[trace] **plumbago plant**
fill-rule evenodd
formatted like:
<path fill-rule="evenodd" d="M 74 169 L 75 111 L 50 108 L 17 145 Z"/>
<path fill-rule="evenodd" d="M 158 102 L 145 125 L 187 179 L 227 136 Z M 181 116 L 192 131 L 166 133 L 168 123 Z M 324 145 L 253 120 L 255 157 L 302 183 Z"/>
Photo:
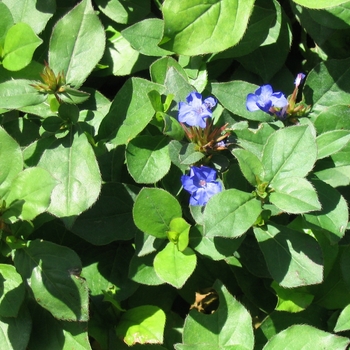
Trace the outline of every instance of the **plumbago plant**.
<path fill-rule="evenodd" d="M 349 213 L 347 203 L 350 198 L 350 2 L 345 0 L 163 0 L 30 0 L 24 1 L 2 0 L 0 28 L 0 336 L 1 349 L 172 349 L 181 350 L 192 349 L 346 349 L 350 342 L 350 272 Z"/>

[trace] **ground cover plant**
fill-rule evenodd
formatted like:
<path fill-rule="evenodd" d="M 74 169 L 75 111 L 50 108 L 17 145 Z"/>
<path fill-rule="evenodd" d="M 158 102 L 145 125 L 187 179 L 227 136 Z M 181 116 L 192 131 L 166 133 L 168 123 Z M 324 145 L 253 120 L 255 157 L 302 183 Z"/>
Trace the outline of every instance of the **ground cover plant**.
<path fill-rule="evenodd" d="M 334 0 L 28 0 L 0 0 L 0 238 L 0 342 L 2 350 L 111 349 L 241 350 L 258 349 L 346 349 L 350 342 L 350 255 L 348 202 L 350 198 L 350 1 Z"/>

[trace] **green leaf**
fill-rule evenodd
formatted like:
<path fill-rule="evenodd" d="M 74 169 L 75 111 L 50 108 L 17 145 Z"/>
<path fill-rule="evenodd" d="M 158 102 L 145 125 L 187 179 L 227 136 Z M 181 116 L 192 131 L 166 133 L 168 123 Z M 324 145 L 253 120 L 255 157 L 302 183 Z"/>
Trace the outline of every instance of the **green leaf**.
<path fill-rule="evenodd" d="M 249 313 L 241 303 L 229 293 L 225 286 L 220 281 L 216 281 L 213 287 L 219 295 L 219 306 L 217 310 L 210 315 L 200 313 L 195 310 L 191 310 L 185 321 L 183 333 L 183 341 L 184 345 L 190 345 L 189 349 L 208 349 L 212 350 L 217 349 L 243 349 L 252 350 L 254 347 L 254 336 L 251 317 Z"/>
<path fill-rule="evenodd" d="M 189 56 L 222 51 L 238 43 L 246 30 L 249 18 L 253 9 L 254 1 L 250 0 L 243 1 L 237 0 L 215 0 L 205 3 L 199 0 L 188 0 L 180 2 L 176 0 L 166 0 L 163 4 L 162 10 L 165 24 L 164 29 L 164 36 L 162 42 L 162 47 L 177 53 Z M 229 36 L 222 33 L 231 33 Z"/>
<path fill-rule="evenodd" d="M 87 284 L 85 280 L 79 277 L 82 266 L 78 256 L 72 249 L 52 243 L 39 240 L 28 242 L 28 247 L 16 251 L 14 260 L 16 269 L 27 282 L 33 292 L 36 302 L 51 313 L 55 317 L 62 320 L 73 321 L 87 321 L 89 317 L 88 308 L 89 298 Z"/>
<path fill-rule="evenodd" d="M 182 217 L 181 207 L 177 200 L 168 192 L 161 189 L 149 188 L 144 187 L 140 192 L 136 198 L 133 210 L 133 214 L 135 225 L 142 231 L 158 238 L 167 238 L 167 233 L 170 229 L 170 222 L 177 217 Z"/>
<path fill-rule="evenodd" d="M 236 252 L 245 237 L 246 236 L 242 236 L 232 239 L 233 238 L 215 237 L 211 237 L 203 236 L 201 231 L 199 227 L 195 227 L 191 229 L 190 236 L 190 244 L 191 248 L 195 249 L 200 254 L 213 260 L 221 260 L 231 256 Z"/>
<path fill-rule="evenodd" d="M 347 331 L 350 330 L 350 305 L 347 305 L 341 312 L 338 318 L 335 326 L 334 329 L 335 332 Z"/>
<path fill-rule="evenodd" d="M 233 155 L 237 158 L 241 170 L 244 176 L 248 181 L 251 185 L 256 186 L 257 184 L 257 179 L 261 179 L 264 177 L 264 173 L 263 166 L 259 158 L 254 154 L 247 150 L 237 148 L 237 149 L 232 150 Z"/>
<path fill-rule="evenodd" d="M 26 349 L 28 344 L 31 333 L 32 325 L 31 315 L 26 308 L 22 308 L 19 313 L 17 317 L 0 317 L 0 342 L 2 350 Z"/>
<path fill-rule="evenodd" d="M 315 190 L 311 184 L 306 179 L 297 177 L 291 178 L 283 178 L 272 182 L 271 185 L 274 191 L 270 194 L 269 198 L 270 202 L 283 211 L 289 213 L 298 214 L 321 209 L 321 205 L 318 199 L 317 194 Z"/>
<path fill-rule="evenodd" d="M 55 145 L 47 149 L 42 156 L 38 165 L 51 173 L 51 174 L 59 183 L 52 192 L 51 201 L 48 211 L 54 215 L 66 220 L 66 226 L 71 227 L 76 216 L 89 208 L 96 200 L 100 192 L 101 184 L 101 177 L 95 155 L 85 135 L 80 135 L 76 134 L 73 136 L 69 135 L 68 138 L 63 139 L 62 143 L 58 140 Z"/>
<path fill-rule="evenodd" d="M 294 325 L 282 331 L 270 339 L 263 349 L 264 350 L 284 350 L 288 348 L 288 350 L 300 350 L 298 349 L 309 350 L 320 349 L 345 350 L 350 342 L 348 338 L 328 333 L 308 325 Z"/>
<path fill-rule="evenodd" d="M 249 20 L 248 26 L 246 31 L 243 37 L 239 43 L 231 48 L 224 51 L 213 56 L 214 60 L 225 58 L 237 57 L 245 55 L 257 49 L 266 39 L 269 33 L 270 28 L 272 27 L 276 20 L 276 10 L 273 2 L 266 2 L 263 0 L 255 0 L 254 6 L 252 14 Z"/>
<path fill-rule="evenodd" d="M 283 226 L 273 225 L 268 225 L 264 228 L 254 227 L 255 236 L 264 255 L 270 274 L 279 285 L 285 288 L 292 288 L 309 285 L 318 284 L 323 281 L 323 263 L 322 252 L 316 240 L 307 234 L 296 231 Z"/>
<path fill-rule="evenodd" d="M 0 10 L 2 18 L 2 19 L 0 23 L 0 47 L 3 47 L 4 42 L 8 29 L 12 27 L 14 23 L 13 17 L 10 11 L 8 6 L 2 1 L 0 4 Z M 2 56 L 1 54 L 0 52 L 0 56 Z"/>
<path fill-rule="evenodd" d="M 57 182 L 47 170 L 36 167 L 26 169 L 18 174 L 18 176 L 12 181 L 10 190 L 5 194 L 4 198 L 6 201 L 7 208 L 1 217 L 8 222 L 14 222 L 19 219 L 28 221 L 32 220 L 47 209 L 50 204 L 50 199 L 52 191 L 57 184 Z"/>
<path fill-rule="evenodd" d="M 129 142 L 126 148 L 126 161 L 128 170 L 130 174 L 137 183 L 155 183 L 164 177 L 168 172 L 170 168 L 171 162 L 168 151 L 168 140 L 163 136 L 151 136 L 143 135 L 137 137 Z"/>
<path fill-rule="evenodd" d="M 150 67 L 150 74 L 153 82 L 161 84 L 164 84 L 167 74 L 168 70 L 172 67 L 176 69 L 178 73 L 180 73 L 185 80 L 187 79 L 187 75 L 185 71 L 182 67 L 174 58 L 168 56 L 158 59 L 157 61 L 153 62 L 151 66 Z"/>
<path fill-rule="evenodd" d="M 316 116 L 325 111 L 329 107 L 337 105 L 350 105 L 350 58 L 342 60 L 328 60 L 319 64 L 308 74 L 303 91 L 305 98 L 305 103 L 313 106 L 311 114 Z"/>
<path fill-rule="evenodd" d="M 346 307 L 350 302 L 348 274 L 349 262 L 348 263 L 349 250 L 348 246 L 342 245 L 336 245 L 338 248 L 338 256 L 332 259 L 331 265 L 328 273 L 322 284 L 315 286 L 309 286 L 308 289 L 315 297 L 313 303 L 328 310 L 342 309 Z M 325 234 L 325 231 L 320 231 L 319 236 Z M 328 255 L 330 250 L 328 247 Z"/>
<path fill-rule="evenodd" d="M 116 328 L 117 335 L 123 339 L 125 343 L 130 346 L 137 343 L 144 344 L 154 344 L 163 343 L 163 334 L 165 326 L 166 317 L 164 311 L 159 308 L 159 307 L 151 305 L 143 305 L 126 311 L 122 316 L 119 323 Z"/>
<path fill-rule="evenodd" d="M 170 241 L 163 250 L 157 253 L 153 262 L 154 268 L 156 273 L 160 279 L 176 288 L 180 289 L 191 275 L 195 269 L 197 260 L 196 256 L 192 249 L 188 247 L 182 251 L 179 251 L 178 247 Z"/>
<path fill-rule="evenodd" d="M 294 313 L 299 312 L 306 309 L 312 302 L 314 298 L 314 295 L 310 294 L 303 288 L 293 289 L 287 288 L 283 288 L 274 281 L 272 284 L 272 287 L 275 291 L 278 297 L 278 302 L 275 310 L 286 311 L 290 313 Z"/>
<path fill-rule="evenodd" d="M 179 251 L 183 251 L 187 248 L 189 241 L 189 232 L 191 225 L 186 222 L 183 218 L 174 218 L 170 223 L 170 229 L 168 232 L 168 237 L 170 241 L 176 245 Z"/>
<path fill-rule="evenodd" d="M 17 71 L 22 69 L 28 65 L 31 61 L 35 50 L 43 41 L 37 36 L 29 25 L 25 23 L 17 23 L 8 30 L 5 40 L 4 44 L 3 55 L 3 59 L 2 63 L 5 68 L 12 71 Z"/>
<path fill-rule="evenodd" d="M 31 316 L 33 320 L 33 323 L 30 335 L 30 341 L 27 349 L 45 350 L 50 349 L 71 350 L 69 349 L 82 350 L 91 350 L 87 329 L 88 325 L 87 322 L 74 322 L 62 321 L 55 319 L 48 311 L 37 305 L 31 307 Z M 46 332 L 42 332 L 44 328 Z"/>
<path fill-rule="evenodd" d="M 66 103 L 73 104 L 77 104 L 81 103 L 85 101 L 89 98 L 90 94 L 86 92 L 75 89 L 65 86 L 64 90 L 65 91 L 58 94 L 60 99 L 64 102 Z"/>
<path fill-rule="evenodd" d="M 35 88 L 30 85 L 37 82 L 23 79 L 18 79 L 16 80 L 10 80 L 0 84 L 0 108 L 13 109 L 18 109 L 22 107 L 40 104 L 46 100 L 47 96 L 46 94 L 39 93 Z"/>
<path fill-rule="evenodd" d="M 41 33 L 49 20 L 56 11 L 56 4 L 55 0 L 28 0 L 19 2 L 15 2 L 11 0 L 3 0 L 2 2 L 6 4 L 11 11 L 13 18 L 16 23 L 22 22 L 28 24 L 34 31 L 37 34 Z"/>
<path fill-rule="evenodd" d="M 349 142 L 350 138 L 350 130 L 334 130 L 332 131 L 328 131 L 323 133 L 316 138 L 316 141 L 318 149 L 318 159 L 322 159 L 340 151 Z"/>
<path fill-rule="evenodd" d="M 290 48 L 292 40 L 292 33 L 288 18 L 285 13 L 279 2 L 275 0 L 273 2 L 276 13 L 276 20 L 271 27 L 265 41 L 254 51 L 247 55 L 236 58 L 242 65 L 246 69 L 260 76 L 264 82 L 270 80 L 284 65 L 288 55 L 290 52 Z"/>
<path fill-rule="evenodd" d="M 177 119 L 174 118 L 166 114 L 163 115 L 164 124 L 164 128 L 163 133 L 171 138 L 179 141 L 183 140 L 185 135 L 184 130 L 181 126 Z"/>
<path fill-rule="evenodd" d="M 304 217 L 309 224 L 328 231 L 333 234 L 331 237 L 331 241 L 336 242 L 344 235 L 349 218 L 347 203 L 337 190 L 320 180 L 314 180 L 312 183 L 318 193 L 318 197 L 321 203 L 322 209 L 311 213 L 304 214 Z"/>
<path fill-rule="evenodd" d="M 307 9 L 307 11 L 310 15 L 314 21 L 323 26 L 334 29 L 348 29 L 348 25 L 350 5 L 349 0 L 339 6 L 333 7 L 329 7 L 325 9 L 319 10 L 321 9 Z"/>
<path fill-rule="evenodd" d="M 334 7 L 342 4 L 348 2 L 348 0 L 293 0 L 294 2 L 298 4 L 309 8 L 320 9 L 331 7 Z"/>
<path fill-rule="evenodd" d="M 95 0 L 98 7 L 103 13 L 115 22 L 124 24 L 131 23 L 135 22 L 144 18 L 150 11 L 150 0 L 130 0 L 126 1 L 120 0 L 110 0 L 107 2 L 104 0 Z"/>
<path fill-rule="evenodd" d="M 262 155 L 263 149 L 270 135 L 272 135 L 276 130 L 273 124 L 265 123 L 261 123 L 257 129 L 251 129 L 245 128 L 241 130 L 236 130 L 234 131 L 237 136 L 239 145 L 243 148 L 253 153 L 260 159 Z"/>
<path fill-rule="evenodd" d="M 261 212 L 261 204 L 259 200 L 255 198 L 253 194 L 234 189 L 229 189 L 217 194 L 210 199 L 207 204 L 204 213 L 204 236 L 211 237 L 224 237 L 231 238 L 243 235 L 255 222 Z"/>
<path fill-rule="evenodd" d="M 173 94 L 176 101 L 185 101 L 187 96 L 193 91 L 195 90 L 188 81 L 187 76 L 186 78 L 182 75 L 181 71 L 178 71 L 175 66 L 171 66 L 167 71 L 164 83 L 166 90 L 167 94 Z"/>
<path fill-rule="evenodd" d="M 348 117 L 349 109 L 349 105 L 336 105 L 328 108 L 323 112 L 319 114 L 314 122 L 314 125 L 316 129 L 318 134 L 321 134 L 328 131 L 339 130 L 350 130 L 350 120 Z"/>
<path fill-rule="evenodd" d="M 0 319 L 6 317 L 17 317 L 21 306 L 25 296 L 25 287 L 22 280 L 21 276 L 17 272 L 14 266 L 6 264 L 0 264 Z"/>
<path fill-rule="evenodd" d="M 90 252 L 88 257 L 89 261 L 83 268 L 82 274 L 86 280 L 89 287 L 89 294 L 94 297 L 103 295 L 106 292 L 110 292 L 111 297 L 117 302 L 120 302 L 126 299 L 132 295 L 138 287 L 138 284 L 129 279 L 127 266 L 128 266 L 134 253 L 134 248 L 130 245 L 121 245 L 113 247 L 106 247 L 101 251 Z"/>
<path fill-rule="evenodd" d="M 138 188 L 132 186 L 119 183 L 105 183 L 102 187 L 101 192 L 95 204 L 79 216 L 71 229 L 73 233 L 94 245 L 105 245 L 117 240 L 126 240 L 133 239 L 138 230 L 133 221 L 132 210 L 136 196 L 139 190 Z M 115 227 L 118 227 L 118 231 L 116 231 Z M 95 232 L 101 232 L 98 234 Z"/>
<path fill-rule="evenodd" d="M 133 48 L 141 53 L 145 55 L 152 56 L 162 56 L 171 55 L 173 52 L 162 49 L 158 45 L 162 37 L 163 31 L 163 21 L 159 19 L 155 18 L 150 18 L 139 22 L 123 30 L 121 33 L 124 38 L 129 41 Z"/>
<path fill-rule="evenodd" d="M 231 112 L 244 118 L 249 120 L 264 121 L 272 121 L 273 119 L 269 114 L 262 111 L 251 112 L 247 110 L 245 103 L 248 94 L 254 92 L 259 86 L 250 83 L 237 80 L 239 81 L 234 81 L 222 83 L 211 83 L 212 93 L 216 96 L 219 101 L 225 108 Z"/>
<path fill-rule="evenodd" d="M 99 137 L 103 139 L 110 138 L 112 143 L 115 145 L 119 145 L 126 144 L 140 133 L 148 124 L 154 115 L 154 109 L 148 95 L 150 91 L 155 90 L 162 94 L 164 91 L 164 87 L 146 80 L 138 78 L 130 78 L 118 92 L 112 103 L 108 113 L 101 123 L 99 130 Z"/>
<path fill-rule="evenodd" d="M 76 88 L 80 87 L 89 75 L 101 58 L 103 54 L 105 46 L 105 34 L 104 29 L 98 17 L 95 13 L 90 0 L 83 0 L 67 14 L 56 23 L 51 36 L 49 48 L 49 65 L 56 73 L 64 71 L 67 83 Z"/>
<path fill-rule="evenodd" d="M 1 169 L 0 176 L 0 192 L 1 198 L 11 185 L 11 184 L 14 179 L 23 168 L 23 159 L 21 149 L 17 142 L 2 128 L 0 128 L 0 165 Z"/>
<path fill-rule="evenodd" d="M 154 60 L 155 57 L 145 56 L 136 51 L 126 39 L 121 35 L 120 31 L 110 25 L 106 28 L 107 42 L 106 49 L 102 58 L 99 64 L 106 66 L 101 72 L 101 75 L 108 75 L 112 74 L 118 76 L 124 76 L 142 70 L 147 69 Z"/>
<path fill-rule="evenodd" d="M 179 166 L 184 165 L 188 166 L 196 163 L 201 159 L 204 158 L 204 154 L 200 152 L 198 152 L 198 146 L 192 143 L 186 143 L 182 145 L 181 143 L 176 143 L 175 141 L 171 141 L 172 147 L 180 145 L 182 146 L 177 154 L 177 158 L 174 163 L 177 165 L 179 162 Z"/>
<path fill-rule="evenodd" d="M 270 182 L 289 177 L 305 177 L 313 167 L 317 156 L 317 147 L 314 136 L 311 129 L 307 124 L 302 126 L 296 126 L 280 129 L 270 136 L 263 150 L 262 161 L 265 171 L 265 176 L 264 180 Z M 299 162 L 302 157 L 303 161 Z"/>
<path fill-rule="evenodd" d="M 156 273 L 154 268 L 153 263 L 156 253 L 152 253 L 144 256 L 140 256 L 134 255 L 130 262 L 129 269 L 129 278 L 136 282 L 141 284 L 152 285 L 159 285 L 165 283 Z"/>

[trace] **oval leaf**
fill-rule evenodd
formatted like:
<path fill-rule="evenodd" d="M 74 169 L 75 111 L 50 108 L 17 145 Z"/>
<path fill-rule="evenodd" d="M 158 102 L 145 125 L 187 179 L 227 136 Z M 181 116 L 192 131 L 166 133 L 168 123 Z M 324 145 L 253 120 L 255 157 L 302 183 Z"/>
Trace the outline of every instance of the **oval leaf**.
<path fill-rule="evenodd" d="M 13 181 L 10 189 L 5 198 L 8 209 L 3 213 L 3 218 L 11 222 L 15 222 L 19 219 L 24 220 L 33 220 L 38 215 L 44 212 L 48 207 L 50 203 L 51 192 L 58 182 L 53 178 L 49 172 L 41 168 L 35 167 L 26 169 L 18 174 L 18 175 Z"/>
<path fill-rule="evenodd" d="M 162 37 L 163 31 L 163 21 L 159 19 L 154 18 L 150 18 L 139 22 L 125 29 L 121 33 L 124 38 L 129 41 L 133 48 L 145 55 L 152 56 L 162 56 L 171 55 L 172 52 L 163 49 L 157 46 Z"/>
<path fill-rule="evenodd" d="M 48 21 L 56 11 L 56 0 L 27 0 L 19 2 L 14 2 L 11 0 L 3 0 L 2 2 L 6 4 L 11 11 L 14 19 L 15 23 L 21 22 L 26 23 L 31 26 L 31 27 L 37 35 L 42 32 L 46 25 Z"/>
<path fill-rule="evenodd" d="M 159 307 L 151 305 L 143 305 L 126 311 L 122 316 L 116 328 L 116 332 L 118 336 L 123 338 L 124 342 L 130 346 L 136 343 L 145 344 L 152 344 L 163 343 L 163 335 L 166 317 L 164 312 Z"/>
<path fill-rule="evenodd" d="M 25 296 L 25 287 L 22 278 L 18 273 L 14 267 L 14 266 L 6 264 L 0 264 L 0 279 L 1 283 L 0 306 L 0 317 L 17 317 L 21 306 Z"/>
<path fill-rule="evenodd" d="M 256 186 L 258 179 L 262 179 L 264 172 L 262 164 L 259 158 L 253 153 L 247 150 L 243 149 L 237 149 L 232 150 L 233 155 L 237 158 L 241 170 L 244 176 L 248 181 L 251 185 Z"/>
<path fill-rule="evenodd" d="M 170 229 L 170 224 L 173 218 L 182 217 L 181 207 L 176 198 L 166 191 L 161 189 L 151 188 L 143 188 L 136 198 L 133 210 L 133 214 L 135 225 L 142 231 L 158 238 L 167 238 L 167 233 Z"/>
<path fill-rule="evenodd" d="M 185 321 L 183 335 L 183 344 L 190 345 L 187 349 L 208 349 L 212 350 L 217 349 L 239 349 L 252 350 L 254 347 L 254 335 L 251 315 L 240 302 L 229 293 L 227 289 L 220 281 L 216 281 L 213 287 L 217 293 L 219 298 L 219 306 L 217 310 L 210 315 L 200 313 L 195 310 L 191 310 Z"/>
<path fill-rule="evenodd" d="M 24 23 L 17 23 L 8 30 L 5 40 L 3 52 L 3 59 L 2 63 L 5 68 L 12 71 L 17 71 L 22 69 L 28 65 L 31 61 L 35 50 L 43 41 L 35 34 L 33 30 L 28 24 Z"/>
<path fill-rule="evenodd" d="M 318 136 L 316 140 L 318 149 L 318 159 L 322 159 L 340 151 L 349 142 L 350 138 L 350 130 L 332 130 L 334 131 L 329 131 L 322 134 Z"/>
<path fill-rule="evenodd" d="M 48 210 L 52 214 L 61 218 L 66 218 L 66 226 L 71 227 L 76 216 L 89 208 L 96 200 L 100 192 L 101 184 L 101 177 L 95 155 L 85 135 L 81 135 L 75 134 L 71 142 L 67 137 L 61 144 L 59 140 L 54 147 L 47 149 L 40 160 L 39 166 L 47 170 L 59 183 L 54 189 L 52 193 L 50 206 Z"/>
<path fill-rule="evenodd" d="M 34 84 L 38 82 L 22 79 L 15 80 L 10 80 L 0 84 L 0 108 L 13 109 L 18 109 L 22 107 L 40 104 L 46 100 L 47 95 L 40 93 L 33 87 L 29 84 Z"/>
<path fill-rule="evenodd" d="M 145 135 L 143 136 L 139 136 L 129 142 L 126 149 L 126 159 L 128 170 L 137 183 L 155 183 L 164 177 L 170 169 L 171 163 L 168 150 L 168 140 L 163 136 L 151 136 Z"/>
<path fill-rule="evenodd" d="M 317 157 L 317 147 L 315 139 L 310 127 L 306 125 L 301 126 L 295 126 L 281 129 L 272 134 L 267 141 L 263 150 L 262 161 L 265 171 L 265 181 L 275 181 L 279 179 L 290 177 L 305 177 L 313 167 Z"/>
<path fill-rule="evenodd" d="M 23 159 L 21 149 L 18 143 L 2 128 L 0 128 L 0 165 L 1 169 L 0 176 L 0 192 L 1 196 L 7 191 L 11 184 L 13 180 L 17 175 L 23 168 Z"/>
<path fill-rule="evenodd" d="M 31 315 L 26 308 L 22 308 L 19 313 L 17 317 L 9 317 L 4 319 L 0 319 L 0 343 L 3 350 L 27 349 L 27 347 L 32 330 L 32 319 Z M 14 333 L 17 336 L 13 336 Z"/>
<path fill-rule="evenodd" d="M 330 333 L 325 332 L 308 325 L 294 325 L 282 331 L 270 339 L 263 349 L 264 350 L 297 350 L 301 349 L 306 350 L 322 349 L 345 350 L 349 343 L 349 339 L 345 337 L 341 337 Z"/>
<path fill-rule="evenodd" d="M 90 0 L 83 0 L 60 20 L 57 23 L 54 28 L 50 39 L 49 52 L 49 65 L 56 73 L 64 71 L 67 83 L 71 84 L 74 88 L 79 88 L 102 57 L 105 46 L 105 34 L 104 29 L 93 8 Z"/>
<path fill-rule="evenodd" d="M 336 324 L 334 330 L 336 332 L 338 332 L 350 330 L 350 305 L 347 305 L 341 312 L 339 316 Z"/>
<path fill-rule="evenodd" d="M 313 180 L 312 183 L 316 190 L 322 206 L 322 210 L 304 214 L 304 217 L 309 224 L 330 232 L 331 233 L 330 238 L 332 242 L 337 242 L 345 233 L 349 218 L 348 206 L 343 196 L 334 188 L 320 180 Z"/>
<path fill-rule="evenodd" d="M 253 194 L 234 189 L 230 189 L 215 195 L 209 200 L 204 212 L 204 235 L 208 237 L 229 237 L 231 238 L 240 236 L 246 232 L 255 222 L 262 210 L 260 201 L 255 198 Z"/>
<path fill-rule="evenodd" d="M 138 230 L 133 221 L 132 214 L 132 210 L 136 196 L 139 189 L 130 185 L 129 186 L 119 183 L 110 182 L 103 185 L 101 192 L 95 204 L 90 208 L 79 216 L 71 229 L 73 233 L 94 245 L 105 245 L 117 240 L 126 240 L 133 239 Z M 116 226 L 119 229 L 116 231 Z M 96 234 L 97 231 L 101 233 Z"/>
<path fill-rule="evenodd" d="M 323 264 L 322 252 L 320 247 L 315 239 L 308 235 L 282 226 L 276 226 L 269 225 L 264 228 L 255 227 L 254 231 L 256 238 L 263 253 L 269 270 L 271 275 L 282 287 L 289 288 L 317 284 L 323 281 Z"/>
<path fill-rule="evenodd" d="M 321 209 L 321 205 L 318 199 L 316 191 L 313 187 L 306 179 L 302 178 L 285 178 L 273 182 L 271 185 L 274 191 L 270 194 L 269 198 L 271 202 L 284 212 L 291 213 L 295 214 L 304 213 Z"/>
<path fill-rule="evenodd" d="M 176 288 L 181 288 L 194 271 L 196 266 L 196 256 L 192 249 L 188 247 L 181 252 L 176 245 L 171 242 L 169 242 L 165 248 L 157 254 L 155 258 L 153 263 L 156 273 L 160 279 Z"/>
<path fill-rule="evenodd" d="M 182 1 L 174 0 L 166 0 L 163 5 L 162 9 L 165 24 L 163 42 L 160 46 L 168 50 L 181 54 L 189 56 L 222 51 L 238 43 L 242 37 L 247 27 L 248 21 L 254 5 L 254 0 L 214 0 L 204 3 L 200 0 L 186 0 Z M 224 35 L 224 33 L 230 33 L 230 35 Z"/>
<path fill-rule="evenodd" d="M 28 242 L 28 247 L 16 251 L 14 260 L 16 268 L 24 279 L 27 281 L 34 295 L 36 302 L 49 311 L 55 317 L 62 320 L 75 321 L 87 321 L 89 317 L 88 308 L 89 298 L 87 284 L 85 280 L 79 277 L 82 267 L 81 262 L 77 254 L 69 248 L 52 243 L 39 240 Z"/>
<path fill-rule="evenodd" d="M 331 7 L 334 7 L 342 4 L 348 2 L 348 0 L 293 0 L 294 2 L 298 4 L 309 8 L 320 9 Z"/>

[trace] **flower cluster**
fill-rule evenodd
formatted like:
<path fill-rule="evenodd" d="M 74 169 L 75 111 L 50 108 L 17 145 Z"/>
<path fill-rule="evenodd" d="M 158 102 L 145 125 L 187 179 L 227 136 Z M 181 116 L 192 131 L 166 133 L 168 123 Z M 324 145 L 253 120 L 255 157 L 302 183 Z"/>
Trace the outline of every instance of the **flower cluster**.
<path fill-rule="evenodd" d="M 189 141 L 197 145 L 199 151 L 206 153 L 219 150 L 226 149 L 224 140 L 228 137 L 229 133 L 225 133 L 226 125 L 217 128 L 213 128 L 212 117 L 212 109 L 216 106 L 217 102 L 213 97 L 209 97 L 203 100 L 202 95 L 197 92 L 191 92 L 187 97 L 185 102 L 179 102 L 179 110 L 178 119 L 186 134 Z M 189 175 L 182 175 L 181 180 L 184 189 L 190 193 L 190 205 L 197 206 L 205 205 L 212 196 L 217 193 L 222 191 L 222 186 L 220 182 L 216 181 L 217 175 L 215 170 L 207 166 L 191 166 Z"/>
<path fill-rule="evenodd" d="M 296 100 L 298 92 L 298 89 L 305 76 L 303 73 L 299 73 L 296 78 L 294 83 L 295 87 L 292 95 L 287 98 L 285 96 L 282 92 L 273 92 L 272 86 L 268 84 L 260 87 L 253 93 L 247 94 L 246 104 L 246 108 L 250 111 L 254 111 L 261 110 L 272 115 L 274 115 L 279 119 L 284 120 L 291 117 L 299 116 L 305 113 L 309 107 L 305 106 L 301 103 L 297 105 Z"/>
<path fill-rule="evenodd" d="M 190 126 L 197 126 L 202 128 L 206 128 L 206 119 L 212 117 L 212 113 L 211 109 L 215 107 L 217 102 L 213 97 L 206 98 L 202 103 L 202 97 L 200 93 L 196 92 L 191 92 L 186 98 L 187 103 L 183 102 L 179 102 L 179 111 L 178 118 L 179 122 L 184 123 Z"/>
<path fill-rule="evenodd" d="M 222 187 L 221 182 L 215 181 L 217 176 L 216 171 L 210 167 L 204 166 L 200 167 L 192 166 L 189 175 L 184 175 L 181 177 L 181 181 L 184 188 L 187 191 L 191 194 L 190 201 L 190 205 L 196 206 L 197 205 L 205 205 L 212 196 L 222 191 Z"/>
<path fill-rule="evenodd" d="M 229 133 L 225 132 L 227 125 L 220 127 L 214 128 L 212 121 L 212 109 L 216 106 L 217 102 L 213 97 L 209 97 L 203 100 L 201 94 L 197 92 L 191 92 L 186 98 L 186 102 L 179 102 L 179 108 L 178 119 L 181 125 L 184 130 L 189 141 L 197 145 L 199 151 L 206 153 L 213 151 L 227 149 L 224 141 L 229 135 Z"/>

